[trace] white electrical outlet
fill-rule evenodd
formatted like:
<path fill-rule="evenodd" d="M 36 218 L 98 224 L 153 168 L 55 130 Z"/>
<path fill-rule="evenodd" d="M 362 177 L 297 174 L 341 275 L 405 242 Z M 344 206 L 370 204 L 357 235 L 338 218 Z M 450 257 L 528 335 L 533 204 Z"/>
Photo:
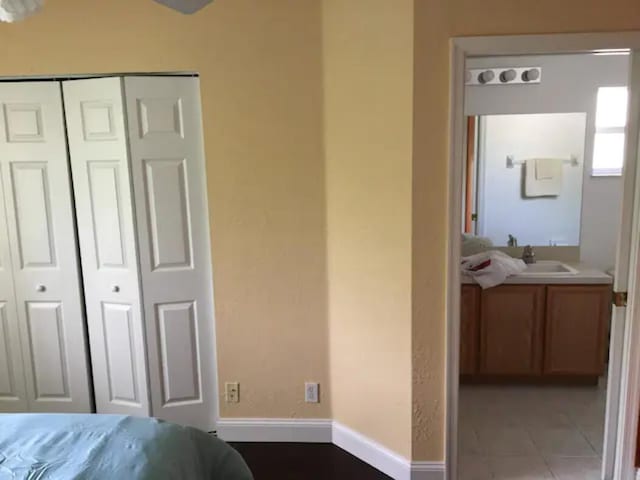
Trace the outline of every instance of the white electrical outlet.
<path fill-rule="evenodd" d="M 225 399 L 227 403 L 239 403 L 239 382 L 225 382 Z"/>
<path fill-rule="evenodd" d="M 319 403 L 319 384 L 312 382 L 305 382 L 305 402 L 310 403 Z"/>

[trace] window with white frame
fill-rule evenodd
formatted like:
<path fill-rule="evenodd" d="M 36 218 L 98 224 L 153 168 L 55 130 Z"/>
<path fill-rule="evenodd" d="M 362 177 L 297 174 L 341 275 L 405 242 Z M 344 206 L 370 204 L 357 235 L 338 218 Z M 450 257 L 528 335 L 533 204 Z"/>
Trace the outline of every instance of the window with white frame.
<path fill-rule="evenodd" d="M 625 130 L 627 115 L 627 87 L 602 87 L 598 89 L 596 115 L 596 131 L 594 141 L 592 172 L 592 176 L 608 176 L 621 175 L 624 159 Z"/>

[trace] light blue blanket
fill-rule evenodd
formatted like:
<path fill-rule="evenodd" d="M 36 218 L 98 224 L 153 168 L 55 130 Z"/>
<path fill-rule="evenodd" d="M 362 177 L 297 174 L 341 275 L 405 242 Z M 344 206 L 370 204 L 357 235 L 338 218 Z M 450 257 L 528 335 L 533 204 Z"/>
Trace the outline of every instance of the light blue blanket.
<path fill-rule="evenodd" d="M 251 473 L 238 453 L 229 446 L 211 435 L 198 430 L 166 423 L 153 419 L 111 415 L 14 414 L 0 415 L 0 480 L 16 479 L 33 480 L 57 479 L 108 480 L 162 480 L 166 479 L 187 480 L 252 480 Z"/>

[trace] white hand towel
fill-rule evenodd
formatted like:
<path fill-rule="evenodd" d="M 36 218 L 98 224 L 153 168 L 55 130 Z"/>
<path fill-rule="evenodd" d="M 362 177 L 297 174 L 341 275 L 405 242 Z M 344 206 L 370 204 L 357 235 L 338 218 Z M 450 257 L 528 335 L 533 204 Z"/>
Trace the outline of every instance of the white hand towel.
<path fill-rule="evenodd" d="M 560 195 L 562 189 L 563 159 L 550 159 L 530 159 L 525 162 L 525 197 L 556 196 Z"/>
<path fill-rule="evenodd" d="M 558 159 L 546 158 L 544 159 L 535 159 L 535 165 L 536 179 L 539 180 L 552 179 L 558 175 L 558 171 L 562 169 L 562 160 Z"/>
<path fill-rule="evenodd" d="M 40 9 L 43 6 L 44 0 L 0 0 L 0 21 L 9 22 L 13 22 L 21 20 L 34 13 Z"/>

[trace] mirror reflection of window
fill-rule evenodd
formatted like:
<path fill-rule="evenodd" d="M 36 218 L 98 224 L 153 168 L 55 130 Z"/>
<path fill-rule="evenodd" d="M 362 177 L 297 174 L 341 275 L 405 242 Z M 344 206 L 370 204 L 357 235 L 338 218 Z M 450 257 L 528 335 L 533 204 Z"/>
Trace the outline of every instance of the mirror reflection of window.
<path fill-rule="evenodd" d="M 596 115 L 596 131 L 594 141 L 592 176 L 613 176 L 622 174 L 624 154 L 625 131 L 627 115 L 627 97 L 628 93 L 626 87 L 602 87 L 598 89 Z"/>

